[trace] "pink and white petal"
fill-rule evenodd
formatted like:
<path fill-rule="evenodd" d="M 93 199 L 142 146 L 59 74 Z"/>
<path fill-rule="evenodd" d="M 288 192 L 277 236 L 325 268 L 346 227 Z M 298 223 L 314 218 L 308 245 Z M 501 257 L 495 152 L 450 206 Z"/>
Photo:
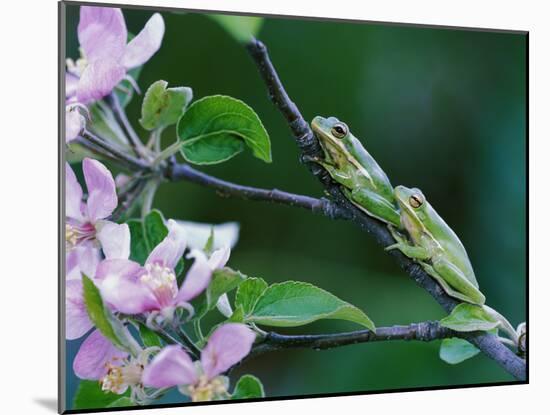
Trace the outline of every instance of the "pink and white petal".
<path fill-rule="evenodd" d="M 119 350 L 97 330 L 94 330 L 81 345 L 73 362 L 73 369 L 76 375 L 81 379 L 96 380 L 102 379 L 107 373 L 108 369 L 107 364 L 116 365 L 120 365 L 122 359 L 128 357 L 128 353 Z"/>
<path fill-rule="evenodd" d="M 82 163 L 84 175 L 88 192 L 87 207 L 89 220 L 93 223 L 110 215 L 117 206 L 118 202 L 116 191 L 116 186 L 111 172 L 100 162 L 89 158 L 85 158 Z"/>
<path fill-rule="evenodd" d="M 158 310 L 161 308 L 155 296 L 147 284 L 143 283 L 140 278 L 144 271 L 142 267 L 137 263 L 132 261 L 120 259 L 109 259 L 101 262 L 98 267 L 96 278 L 103 300 L 117 311 L 127 314 L 139 314 L 147 311 Z"/>
<path fill-rule="evenodd" d="M 167 225 L 169 232 L 167 236 L 153 249 L 146 261 L 146 263 L 155 263 L 160 264 L 173 270 L 182 256 L 186 246 L 186 235 L 184 229 L 173 220 L 171 219 L 167 221 Z"/>
<path fill-rule="evenodd" d="M 84 302 L 82 283 L 80 280 L 71 280 L 66 282 L 66 289 L 65 293 L 66 305 L 66 314 L 65 327 L 66 339 L 71 340 L 78 339 L 88 332 L 93 326 L 93 325 L 88 316 Z"/>
<path fill-rule="evenodd" d="M 97 267 L 101 259 L 100 251 L 92 242 L 87 244 L 82 244 L 75 247 L 68 252 L 66 258 L 66 280 L 81 279 L 83 273 L 84 274 L 91 278 L 95 275 Z"/>
<path fill-rule="evenodd" d="M 234 323 L 229 323 L 223 325 L 216 329 L 209 339 L 207 344 L 201 353 L 201 362 L 204 372 L 209 380 L 226 371 L 232 366 L 241 361 L 244 357 L 248 355 L 254 342 L 256 337 L 255 333 L 244 324 Z"/>
<path fill-rule="evenodd" d="M 210 282 L 213 272 L 204 253 L 198 250 L 193 250 L 188 256 L 188 258 L 195 258 L 194 262 L 187 274 L 174 301 L 177 303 L 187 302 L 199 295 L 207 287 Z"/>
<path fill-rule="evenodd" d="M 130 69 L 141 65 L 148 61 L 159 49 L 161 45 L 165 30 L 165 26 L 163 18 L 159 13 L 155 13 L 148 21 L 144 27 L 137 36 L 132 39 L 128 44 L 123 59 L 123 63 L 126 69 Z"/>
<path fill-rule="evenodd" d="M 100 242 L 104 254 L 107 259 L 128 259 L 130 254 L 130 231 L 127 224 L 119 224 L 108 221 L 99 221 L 96 225 L 96 231 L 97 229 L 96 237 Z"/>
<path fill-rule="evenodd" d="M 66 163 L 65 200 L 65 213 L 67 218 L 70 218 L 80 222 L 84 220 L 82 213 L 82 203 L 83 191 L 75 176 L 74 172 L 68 163 Z"/>
<path fill-rule="evenodd" d="M 187 245 L 189 249 L 203 249 L 205 246 L 212 232 L 214 233 L 213 249 L 219 249 L 227 245 L 233 248 L 239 240 L 239 229 L 240 227 L 238 222 L 227 222 L 219 224 L 215 224 L 187 221 L 177 220 L 176 222 L 185 228 L 187 236 Z"/>
<path fill-rule="evenodd" d="M 67 281 L 75 279 L 81 279 L 81 272 L 79 266 L 78 267 L 79 262 L 80 254 L 77 246 L 66 253 L 66 279 Z"/>
<path fill-rule="evenodd" d="M 228 245 L 213 252 L 210 257 L 208 261 L 209 265 L 213 270 L 223 268 L 228 261 L 230 256 L 231 250 Z"/>
<path fill-rule="evenodd" d="M 75 107 L 67 106 L 66 109 L 66 119 L 65 140 L 66 144 L 78 137 L 80 133 L 84 128 L 86 124 L 86 120 L 84 116 Z"/>
<path fill-rule="evenodd" d="M 195 384 L 198 380 L 196 369 L 190 357 L 180 346 L 174 345 L 169 345 L 162 349 L 153 359 L 150 364 L 145 367 L 142 377 L 143 384 L 148 387 L 161 388 L 166 388 L 174 386 Z"/>
<path fill-rule="evenodd" d="M 107 59 L 120 60 L 124 53 L 128 36 L 125 21 L 122 12 L 119 8 L 87 6 L 80 6 L 80 18 L 78 26 L 78 38 L 86 59 L 90 61 L 98 59 Z"/>
<path fill-rule="evenodd" d="M 125 259 L 106 259 L 101 261 L 97 268 L 95 275 L 95 279 L 101 283 L 101 281 L 112 275 L 117 275 L 125 279 L 136 280 L 140 276 L 143 271 L 143 269 L 139 263 Z"/>
<path fill-rule="evenodd" d="M 76 93 L 78 85 L 79 79 L 76 75 L 72 74 L 73 73 L 66 72 L 65 75 L 65 87 L 66 103 L 72 102 L 72 101 L 76 99 Z"/>
<path fill-rule="evenodd" d="M 117 61 L 110 59 L 101 59 L 89 63 L 82 73 L 77 89 L 76 99 L 79 103 L 86 104 L 99 100 L 111 93 L 120 81 L 124 79 L 126 72 L 125 68 Z"/>

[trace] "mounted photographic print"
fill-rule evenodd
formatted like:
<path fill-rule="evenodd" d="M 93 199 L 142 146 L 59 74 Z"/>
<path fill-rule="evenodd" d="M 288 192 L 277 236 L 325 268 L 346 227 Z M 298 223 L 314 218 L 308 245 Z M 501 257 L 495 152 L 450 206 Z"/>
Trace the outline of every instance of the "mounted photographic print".
<path fill-rule="evenodd" d="M 60 342 L 59 411 L 64 413 L 296 398 L 527 383 L 527 74 L 528 32 L 241 14 L 160 8 L 60 2 Z"/>

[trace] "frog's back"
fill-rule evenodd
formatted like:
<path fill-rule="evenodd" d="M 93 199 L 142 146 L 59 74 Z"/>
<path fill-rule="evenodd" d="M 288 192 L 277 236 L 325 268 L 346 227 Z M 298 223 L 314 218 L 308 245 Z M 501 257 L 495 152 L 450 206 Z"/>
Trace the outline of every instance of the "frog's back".
<path fill-rule="evenodd" d="M 463 272 L 466 277 L 478 288 L 478 285 L 473 268 L 469 259 L 466 251 L 460 239 L 456 234 L 446 223 L 430 205 L 426 206 L 430 211 L 429 217 L 432 218 L 430 223 L 426 223 L 427 228 L 438 242 L 446 253 L 449 261 Z"/>

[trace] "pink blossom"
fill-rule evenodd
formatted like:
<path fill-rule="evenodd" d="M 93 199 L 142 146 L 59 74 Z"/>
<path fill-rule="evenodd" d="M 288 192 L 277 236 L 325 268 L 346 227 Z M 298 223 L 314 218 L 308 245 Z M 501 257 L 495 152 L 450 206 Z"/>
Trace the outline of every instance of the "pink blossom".
<path fill-rule="evenodd" d="M 223 380 L 218 377 L 249 354 L 255 339 L 255 333 L 243 324 L 229 323 L 221 326 L 215 330 L 201 354 L 200 361 L 200 367 L 196 366 L 189 356 L 180 346 L 174 345 L 167 346 L 157 354 L 145 369 L 142 376 L 142 381 L 145 386 L 160 388 L 166 388 L 174 386 L 180 386 L 183 392 L 190 395 L 193 401 L 210 400 L 227 393 Z"/>
<path fill-rule="evenodd" d="M 78 137 L 83 129 L 85 128 L 86 123 L 86 119 L 80 112 L 78 108 L 82 106 L 78 104 L 71 105 L 67 105 L 66 108 L 65 139 L 66 144 Z"/>
<path fill-rule="evenodd" d="M 127 259 L 107 259 L 101 262 L 97 268 L 96 277 L 103 299 L 117 311 L 127 314 L 138 314 L 147 312 L 160 313 L 162 318 L 170 319 L 176 307 L 190 307 L 188 302 L 202 292 L 209 284 L 213 271 L 219 267 L 224 266 L 229 256 L 229 248 L 221 249 L 213 253 L 209 260 L 201 251 L 192 251 L 195 260 L 179 289 L 176 281 L 175 268 L 182 256 L 186 246 L 184 229 L 174 221 L 170 219 L 167 223 L 169 233 L 163 241 L 156 246 L 147 259 L 144 266 Z"/>
<path fill-rule="evenodd" d="M 128 34 L 123 14 L 119 8 L 88 6 L 81 6 L 78 34 L 82 57 L 75 62 L 69 59 L 67 63 L 66 95 L 68 102 L 77 102 L 85 104 L 98 100 L 111 93 L 118 83 L 126 77 L 127 71 L 141 65 L 150 59 L 160 47 L 164 34 L 165 28 L 163 18 L 159 13 L 155 13 L 146 24 L 139 34 L 127 43 Z"/>
<path fill-rule="evenodd" d="M 106 167 L 98 161 L 86 158 L 83 162 L 83 169 L 88 192 L 87 202 L 83 203 L 83 191 L 68 163 L 66 167 L 66 278 L 66 339 L 75 339 L 80 337 L 92 328 L 92 324 L 89 319 L 83 304 L 81 277 L 82 273 L 91 277 L 95 275 L 97 267 L 101 259 L 101 249 L 106 258 L 127 258 L 130 250 L 130 235 L 128 226 L 124 224 L 120 225 L 106 220 L 117 206 L 118 202 L 113 177 Z"/>
<path fill-rule="evenodd" d="M 73 362 L 74 373 L 81 379 L 96 380 L 100 382 L 103 391 L 122 394 L 130 387 L 132 391 L 131 399 L 137 403 L 147 403 L 150 397 L 144 389 L 141 381 L 143 370 L 148 362 L 150 354 L 158 348 L 153 348 L 142 350 L 134 357 L 125 352 L 118 349 L 97 330 L 94 330 L 82 344 Z"/>
<path fill-rule="evenodd" d="M 106 220 L 113 212 L 118 203 L 114 179 L 109 171 L 103 164 L 96 160 L 85 158 L 82 164 L 88 195 L 86 203 L 83 202 L 83 191 L 71 167 L 66 164 L 66 222 L 65 226 L 66 234 L 66 248 L 68 255 L 77 247 L 97 250 L 102 247 L 104 255 L 108 258 L 128 257 L 130 246 L 130 235 L 128 226 L 124 224 L 120 225 Z"/>

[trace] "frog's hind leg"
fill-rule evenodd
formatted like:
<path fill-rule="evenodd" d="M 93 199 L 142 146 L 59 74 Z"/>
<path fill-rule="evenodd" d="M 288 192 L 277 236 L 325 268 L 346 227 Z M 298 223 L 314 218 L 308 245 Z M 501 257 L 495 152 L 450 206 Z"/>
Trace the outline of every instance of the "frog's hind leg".
<path fill-rule="evenodd" d="M 466 297 L 466 301 L 474 304 L 483 305 L 485 302 L 485 297 L 469 280 L 459 268 L 444 258 L 434 258 L 432 264 L 436 274 L 440 276 L 454 290 L 458 291 L 461 295 Z M 453 295 L 450 292 L 449 295 Z"/>
<path fill-rule="evenodd" d="M 435 270 L 432 266 L 426 263 L 422 262 L 420 263 L 424 269 L 431 277 L 435 279 L 447 294 L 452 297 L 468 303 L 472 302 L 470 298 L 463 294 L 453 289 Z"/>

